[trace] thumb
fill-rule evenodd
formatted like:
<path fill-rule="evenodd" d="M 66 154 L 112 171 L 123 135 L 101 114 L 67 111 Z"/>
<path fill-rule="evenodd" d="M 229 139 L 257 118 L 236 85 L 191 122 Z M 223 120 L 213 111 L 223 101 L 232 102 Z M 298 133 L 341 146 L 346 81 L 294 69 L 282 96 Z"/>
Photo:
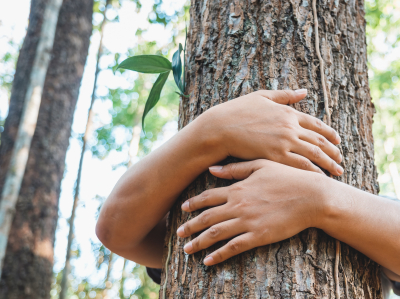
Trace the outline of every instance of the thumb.
<path fill-rule="evenodd" d="M 267 98 L 277 103 L 285 105 L 289 104 L 293 104 L 298 102 L 305 98 L 307 94 L 307 89 L 300 89 L 296 90 L 261 90 L 256 93 L 260 94 L 262 96 Z"/>
<path fill-rule="evenodd" d="M 229 179 L 242 180 L 247 178 L 253 173 L 263 167 L 265 164 L 264 160 L 256 160 L 254 161 L 234 163 L 223 166 L 215 166 L 209 167 L 210 172 L 215 176 L 221 178 L 225 179 Z"/>

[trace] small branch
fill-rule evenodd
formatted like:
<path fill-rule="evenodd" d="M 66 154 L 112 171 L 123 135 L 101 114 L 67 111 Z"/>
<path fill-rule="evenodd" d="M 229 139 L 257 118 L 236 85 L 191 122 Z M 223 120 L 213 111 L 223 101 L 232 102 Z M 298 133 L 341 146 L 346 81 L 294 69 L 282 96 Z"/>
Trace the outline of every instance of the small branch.
<path fill-rule="evenodd" d="M 319 28 L 317 11 L 316 4 L 316 0 L 313 0 L 312 3 L 314 22 L 315 34 L 315 46 L 317 55 L 319 60 L 320 66 L 321 83 L 323 91 L 324 97 L 324 104 L 326 116 L 326 121 L 328 126 L 332 125 L 331 124 L 331 116 L 329 108 L 329 104 L 326 85 L 325 81 L 325 77 L 324 66 L 325 66 L 324 61 L 321 55 L 319 41 Z M 340 241 L 336 239 L 336 249 L 335 264 L 334 273 L 335 285 L 336 285 L 335 289 L 335 293 L 336 299 L 340 299 L 339 271 L 338 266 L 339 268 L 340 245 Z"/>
<path fill-rule="evenodd" d="M 165 265 L 165 279 L 163 287 L 163 294 L 162 299 L 165 299 L 166 297 L 166 289 L 168 278 L 168 267 L 170 259 L 171 254 L 171 250 L 172 242 L 171 244 L 172 239 L 173 231 L 171 228 L 171 232 L 168 244 L 168 253 Z"/>
<path fill-rule="evenodd" d="M 336 296 L 336 299 L 340 299 L 340 290 L 339 273 L 339 269 L 340 251 L 340 241 L 338 240 L 336 240 L 336 249 L 335 262 L 334 275 L 336 288 L 335 292 Z"/>
<path fill-rule="evenodd" d="M 324 99 L 325 112 L 327 117 L 327 123 L 330 127 L 331 117 L 329 107 L 328 97 L 326 87 L 325 78 L 324 65 L 324 61 L 321 55 L 319 45 L 319 29 L 317 12 L 316 5 L 316 0 L 313 0 L 312 4 L 313 10 L 314 19 L 315 37 L 315 46 L 317 55 L 320 63 L 320 67 L 321 83 L 323 89 Z"/>

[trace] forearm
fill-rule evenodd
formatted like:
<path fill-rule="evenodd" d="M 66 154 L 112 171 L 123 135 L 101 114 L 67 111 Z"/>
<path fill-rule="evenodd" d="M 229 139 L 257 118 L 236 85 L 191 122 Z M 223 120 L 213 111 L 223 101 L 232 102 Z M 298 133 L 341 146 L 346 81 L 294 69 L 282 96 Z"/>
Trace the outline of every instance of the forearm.
<path fill-rule="evenodd" d="M 360 190 L 339 182 L 330 179 L 327 182 L 328 186 L 322 186 L 323 190 L 322 193 L 327 203 L 322 221 L 320 226 L 325 232 L 341 241 L 346 243 L 369 257 L 395 274 L 400 276 L 400 203 L 395 202 Z"/>
<path fill-rule="evenodd" d="M 178 196 L 195 178 L 209 167 L 227 156 L 216 146 L 215 136 L 206 135 L 212 130 L 207 129 L 208 124 L 207 117 L 203 115 L 183 129 L 164 145 L 130 168 L 120 179 L 102 208 L 96 230 L 100 240 L 112 250 L 133 250 L 168 212 Z"/>

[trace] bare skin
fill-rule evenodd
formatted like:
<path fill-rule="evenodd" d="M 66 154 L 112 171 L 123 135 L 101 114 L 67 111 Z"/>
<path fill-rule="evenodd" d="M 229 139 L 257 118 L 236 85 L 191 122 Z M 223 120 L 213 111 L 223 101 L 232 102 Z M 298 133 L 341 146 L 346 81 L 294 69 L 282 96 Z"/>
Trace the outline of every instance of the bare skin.
<path fill-rule="evenodd" d="M 285 180 L 294 188 L 296 183 L 305 185 L 302 179 L 310 175 L 321 180 L 334 181 L 321 174 L 322 172 L 316 165 L 320 166 L 336 176 L 342 175 L 343 170 L 337 163 L 341 162 L 340 152 L 334 145 L 339 143 L 340 139 L 337 133 L 317 119 L 299 112 L 285 105 L 297 102 L 305 97 L 306 90 L 295 91 L 260 91 L 211 108 L 183 129 L 173 138 L 127 171 L 119 181 L 103 206 L 96 228 L 96 233 L 105 246 L 117 254 L 149 267 L 161 268 L 162 252 L 165 230 L 165 216 L 180 193 L 199 175 L 210 167 L 229 156 L 233 156 L 246 160 L 264 159 L 257 162 L 265 165 L 269 163 L 275 167 L 285 167 L 283 172 L 296 171 L 293 182 L 276 175 L 275 180 Z M 348 190 L 337 192 L 337 188 L 352 188 L 342 184 L 330 187 L 335 189 L 335 197 L 311 202 L 299 199 L 304 206 L 302 220 L 285 223 L 284 228 L 285 234 L 279 239 L 275 231 L 275 238 L 265 239 L 266 244 L 289 237 L 306 228 L 330 221 L 331 228 L 325 232 L 345 242 L 359 232 L 355 224 L 353 232 L 352 224 L 348 222 L 346 236 L 338 236 L 341 232 L 340 221 L 353 221 L 352 217 L 338 220 L 341 216 L 328 207 L 334 206 L 339 194 L 345 195 Z M 369 209 L 364 205 L 362 216 L 381 227 L 379 238 L 372 238 L 373 232 L 363 231 L 364 237 L 354 238 L 361 241 L 354 245 L 348 243 L 399 275 L 400 266 L 393 254 L 393 248 L 400 249 L 400 244 L 396 243 L 393 233 L 400 231 L 400 223 L 387 233 L 387 214 L 384 221 L 377 216 L 374 206 Z M 262 193 L 266 186 L 261 179 L 255 180 L 253 175 L 240 183 L 246 184 L 250 181 L 257 181 L 257 186 L 252 187 Z M 285 200 L 281 200 L 281 204 L 276 207 L 277 217 L 286 218 L 287 214 Z M 380 210 L 397 211 L 385 201 L 381 203 Z M 231 219 L 218 218 L 214 224 L 210 222 L 210 226 L 226 222 L 239 216 L 231 215 Z M 237 235 L 234 225 L 227 226 L 232 236 Z M 279 190 L 281 198 L 285 199 L 284 195 L 287 188 Z M 314 199 L 324 195 L 311 188 L 315 191 Z M 265 244 L 248 243 L 251 248 Z M 364 239 L 375 240 L 374 245 L 370 242 L 362 243 Z M 184 230 L 186 236 L 195 232 Z M 363 197 L 372 196 L 360 191 Z M 224 204 L 224 202 L 211 204 L 211 206 Z M 304 207 L 311 207 L 309 214 Z M 223 260 L 214 259 L 214 264 Z M 292 200 L 289 193 L 286 198 Z M 269 228 L 270 236 L 273 229 Z M 391 224 L 397 223 L 392 219 Z M 261 229 L 264 222 L 260 222 Z"/>
<path fill-rule="evenodd" d="M 328 234 L 360 251 L 388 269 L 384 273 L 393 280 L 399 280 L 400 260 L 399 256 L 400 244 L 400 204 L 391 200 L 370 194 L 319 174 L 304 171 L 266 160 L 253 161 L 210 167 L 210 172 L 217 177 L 227 179 L 235 179 L 241 181 L 230 186 L 208 190 L 184 203 L 181 208 L 188 213 L 208 207 L 210 208 L 181 226 L 177 232 L 180 237 L 188 237 L 197 232 L 204 231 L 196 238 L 186 244 L 184 248 L 185 252 L 191 254 L 206 248 L 222 240 L 231 239 L 227 244 L 206 257 L 204 263 L 209 266 L 219 263 L 233 256 L 256 247 L 274 243 L 289 238 L 307 228 L 312 227 L 320 228 Z"/>

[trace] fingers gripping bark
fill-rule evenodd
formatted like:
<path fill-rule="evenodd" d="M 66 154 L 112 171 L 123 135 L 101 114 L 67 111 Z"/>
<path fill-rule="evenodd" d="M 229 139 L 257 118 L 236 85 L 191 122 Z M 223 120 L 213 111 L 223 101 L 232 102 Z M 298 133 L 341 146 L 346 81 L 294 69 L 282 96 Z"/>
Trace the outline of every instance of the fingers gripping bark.
<path fill-rule="evenodd" d="M 208 207 L 211 207 L 221 205 L 227 202 L 227 197 L 226 187 L 220 187 L 222 188 L 217 188 L 205 191 L 200 194 L 199 195 L 189 199 L 183 203 L 181 207 L 183 211 L 187 212 L 191 212 Z"/>
<path fill-rule="evenodd" d="M 235 238 L 230 241 L 225 245 L 219 249 L 207 256 L 204 260 L 204 264 L 208 266 L 214 265 L 222 262 L 232 257 L 241 253 L 249 250 L 255 247 L 255 237 L 253 233 L 246 233 Z"/>
<path fill-rule="evenodd" d="M 333 129 L 329 126 L 320 120 L 316 118 L 306 114 L 296 111 L 296 112 L 300 126 L 304 128 L 315 132 L 323 136 L 328 139 L 328 140 L 334 144 L 339 144 L 341 140 L 338 133 Z"/>
<path fill-rule="evenodd" d="M 209 168 L 210 172 L 215 176 L 220 178 L 229 179 L 242 180 L 247 178 L 253 173 L 258 170 L 265 165 L 265 160 L 256 160 L 252 161 L 246 162 L 233 163 L 223 166 L 214 166 Z"/>
<path fill-rule="evenodd" d="M 207 248 L 213 245 L 218 242 L 231 238 L 246 232 L 240 220 L 236 218 L 214 225 L 202 233 L 196 238 L 191 241 L 184 246 L 185 253 L 191 254 Z"/>
<path fill-rule="evenodd" d="M 305 89 L 302 89 L 298 90 L 294 90 L 296 91 L 290 90 L 260 90 L 256 92 L 256 93 L 277 103 L 285 105 L 289 104 L 293 104 L 298 102 L 302 100 L 307 94 L 307 90 Z"/>

